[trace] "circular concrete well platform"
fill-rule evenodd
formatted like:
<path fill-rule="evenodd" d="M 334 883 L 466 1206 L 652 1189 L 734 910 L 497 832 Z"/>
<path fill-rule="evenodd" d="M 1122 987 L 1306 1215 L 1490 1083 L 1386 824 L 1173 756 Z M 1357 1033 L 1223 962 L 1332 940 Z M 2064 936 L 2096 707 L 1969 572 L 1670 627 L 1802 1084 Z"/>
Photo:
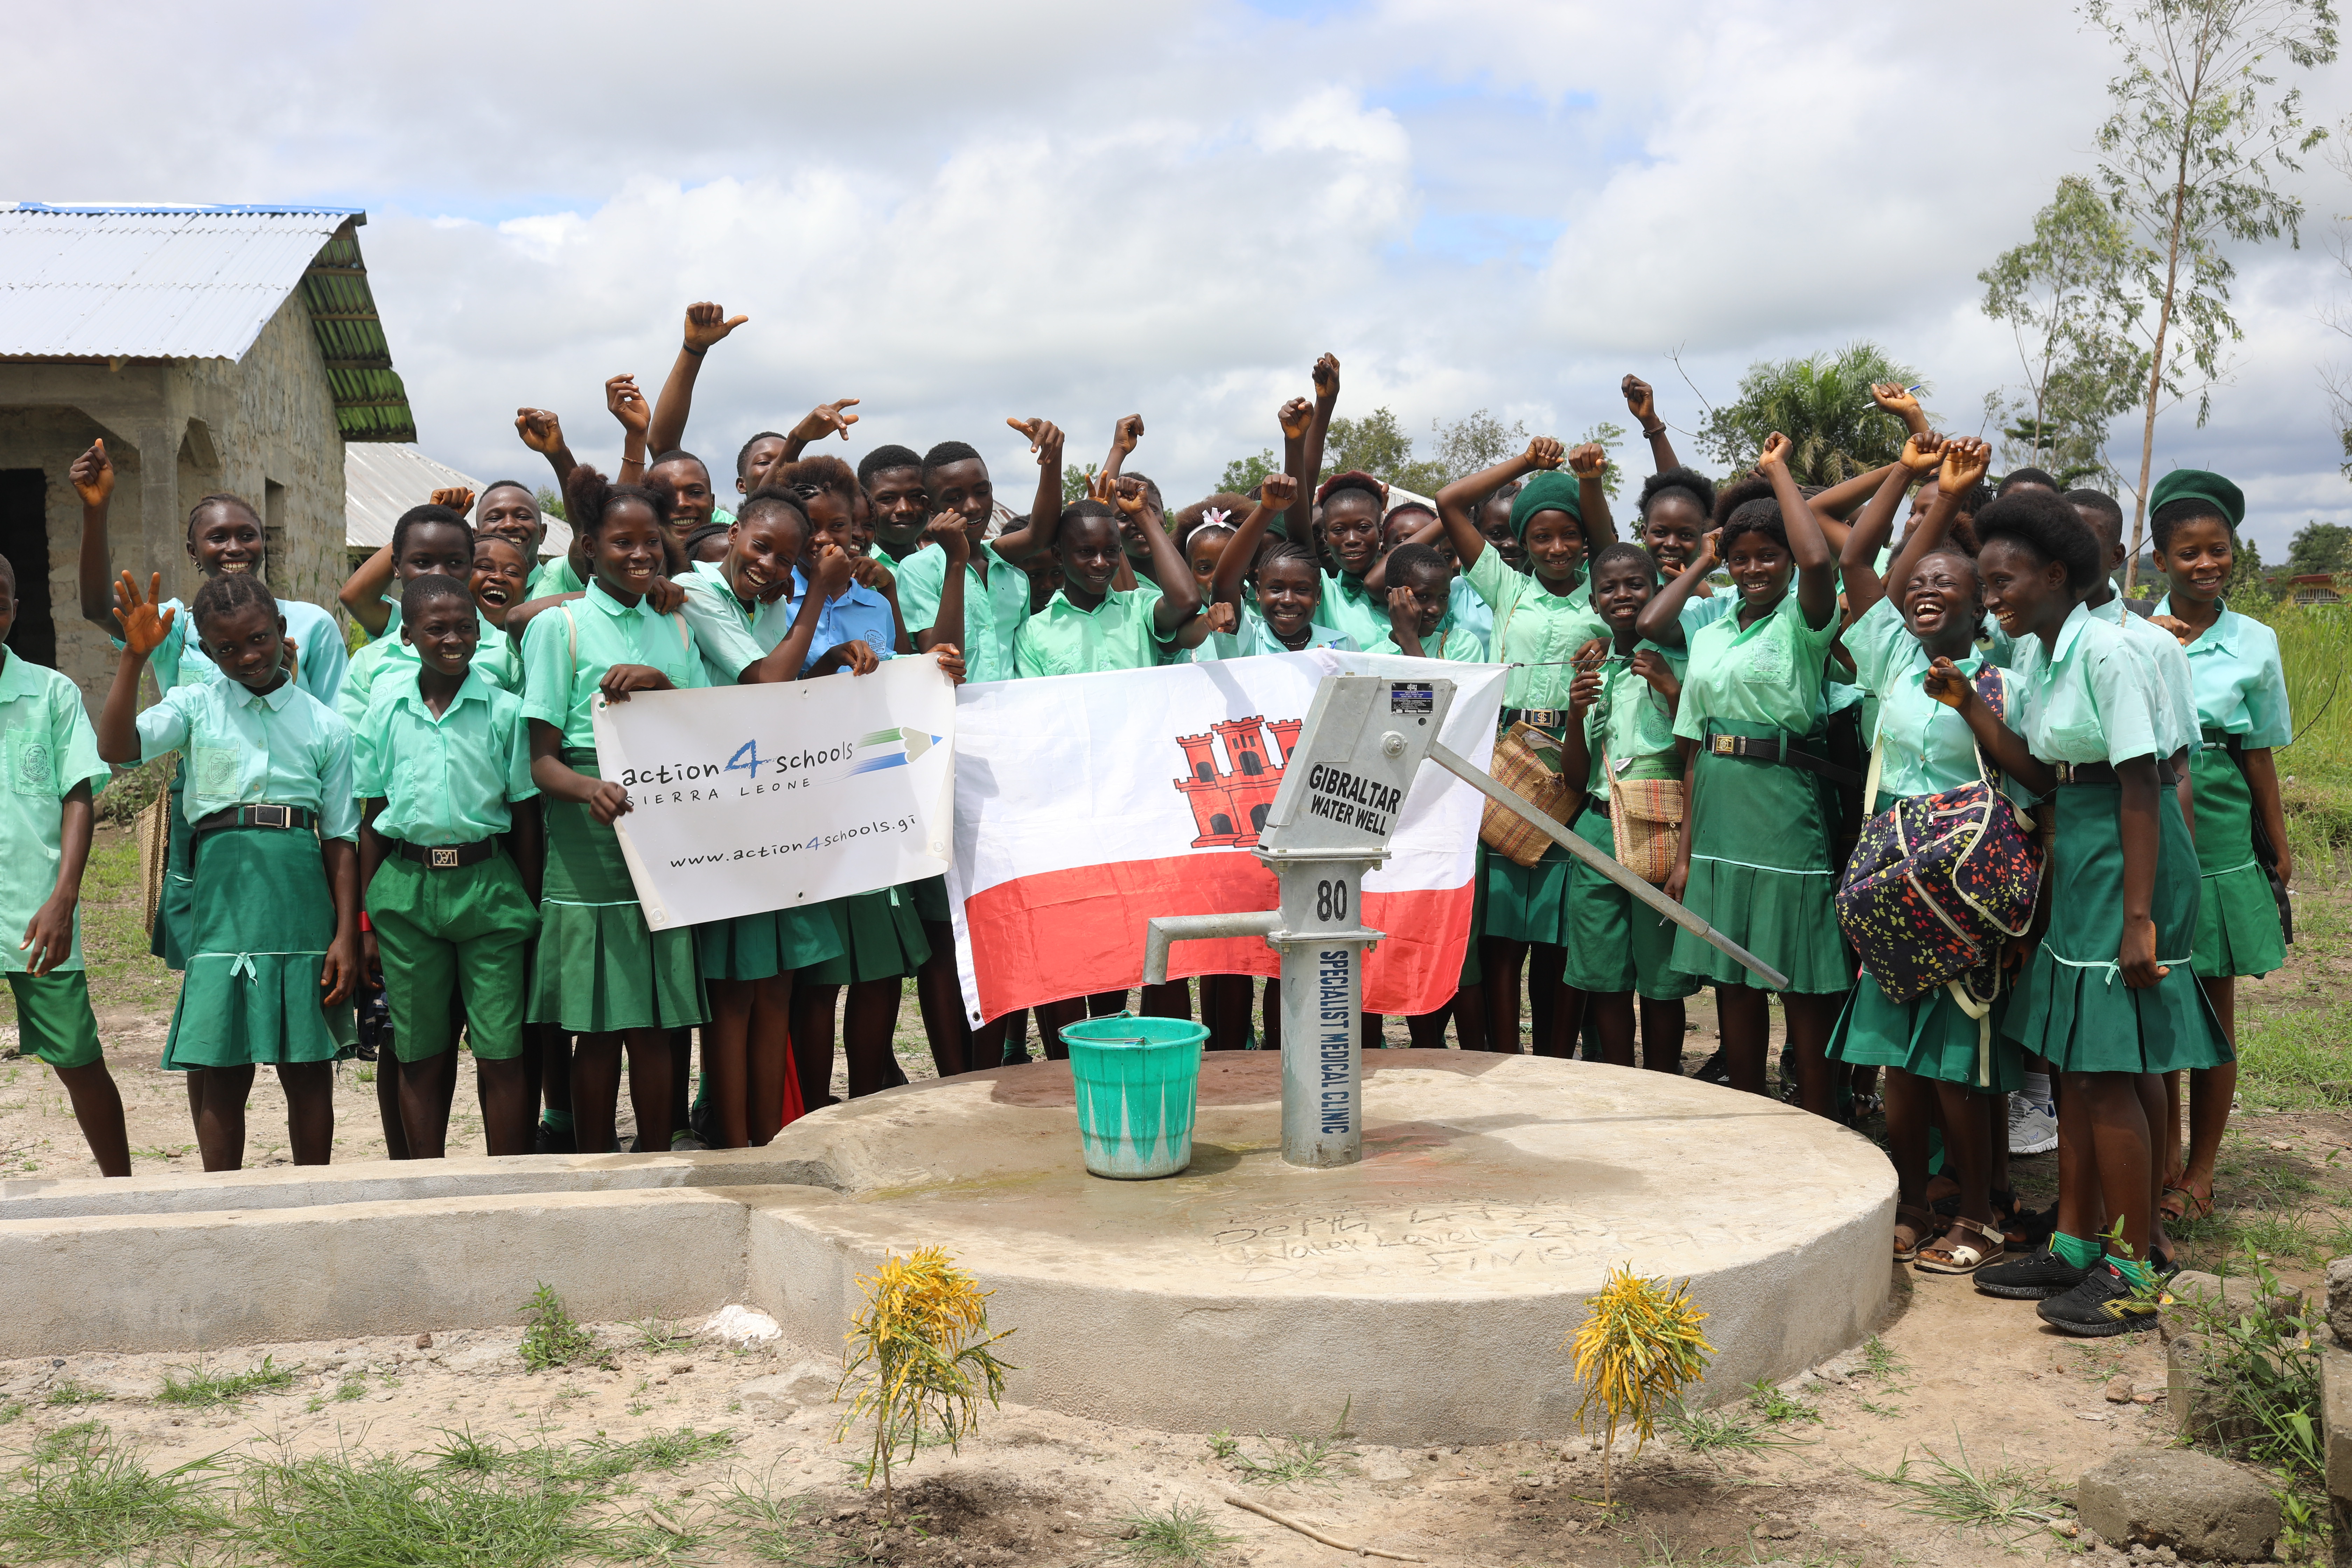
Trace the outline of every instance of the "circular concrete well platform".
<path fill-rule="evenodd" d="M 1176 1431 L 1328 1432 L 1341 1419 L 1365 1441 L 1481 1442 L 1566 1434 L 1580 1394 L 1563 1342 L 1614 1265 L 1690 1282 L 1716 1352 L 1707 1382 L 1719 1399 L 1760 1377 L 1783 1378 L 1869 1333 L 1888 1296 L 1895 1175 L 1884 1154 L 1857 1134 L 1768 1100 L 1683 1079 L 1589 1063 L 1452 1051 L 1381 1050 L 1364 1054 L 1365 1157 L 1360 1165 L 1318 1172 L 1279 1159 L 1279 1058 L 1264 1052 L 1206 1054 L 1192 1167 L 1172 1179 L 1118 1183 L 1083 1170 L 1066 1064 L 1047 1063 L 925 1083 L 821 1110 L 794 1124 L 772 1146 L 836 1195 L 763 1207 L 751 1260 L 767 1305 L 803 1344 L 831 1346 L 861 1298 L 855 1279 L 890 1251 L 938 1244 L 992 1289 L 992 1324 L 1011 1329 L 1009 1398 L 1093 1417 Z"/>

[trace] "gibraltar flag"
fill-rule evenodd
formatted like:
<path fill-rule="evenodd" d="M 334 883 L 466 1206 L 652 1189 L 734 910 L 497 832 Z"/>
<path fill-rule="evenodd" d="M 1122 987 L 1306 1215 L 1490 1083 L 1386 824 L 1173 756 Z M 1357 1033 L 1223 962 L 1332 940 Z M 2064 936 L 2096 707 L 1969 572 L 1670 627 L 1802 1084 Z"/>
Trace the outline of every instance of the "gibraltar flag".
<path fill-rule="evenodd" d="M 961 689 L 957 706 L 953 859 L 948 877 L 967 1016 L 977 1023 L 1024 1006 L 1140 984 L 1148 919 L 1158 916 L 1272 910 L 1277 903 L 1275 879 L 1250 852 L 1320 679 L 1335 672 L 1454 680 L 1457 689 L 1441 737 L 1446 746 L 1483 767 L 1490 758 L 1506 676 L 1505 668 L 1323 650 L 1129 671 L 971 685 Z M 1409 793 L 1384 864 L 1362 879 L 1361 919 L 1386 934 L 1368 957 L 1363 1006 L 1379 1015 L 1432 1012 L 1454 995 L 1465 952 L 1483 796 L 1428 762 Z M 1279 956 L 1256 938 L 1178 943 L 1171 951 L 1171 978 L 1216 973 L 1276 975 Z"/>

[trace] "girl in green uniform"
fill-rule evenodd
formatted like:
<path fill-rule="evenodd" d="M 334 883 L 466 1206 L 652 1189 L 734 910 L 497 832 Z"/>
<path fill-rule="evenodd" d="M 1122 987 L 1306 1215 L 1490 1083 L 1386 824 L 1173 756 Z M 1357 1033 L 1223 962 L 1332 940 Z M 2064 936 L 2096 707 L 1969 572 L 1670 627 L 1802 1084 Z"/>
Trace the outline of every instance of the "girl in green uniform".
<path fill-rule="evenodd" d="M 666 1149 L 672 1111 L 668 1031 L 701 1023 L 708 1016 L 691 928 L 648 929 L 612 825 L 631 808 L 625 790 L 598 774 L 592 718 L 593 700 L 625 700 L 635 691 L 699 688 L 708 683 L 699 649 L 684 618 L 655 611 L 646 597 L 665 569 L 669 493 L 653 487 L 615 486 L 583 464 L 573 469 L 567 494 L 569 521 L 587 551 L 593 575 L 580 599 L 549 605 L 530 619 L 522 635 L 525 716 L 530 721 L 533 779 L 543 794 L 547 844 L 541 912 L 530 1021 L 553 1024 L 576 1036 L 572 1060 L 572 1112 L 578 1149 L 599 1153 L 613 1147 L 621 1058 L 626 1048 L 633 1105 L 644 1148 Z"/>
<path fill-rule="evenodd" d="M 2049 798 L 2048 927 L 2006 1011 L 2003 1031 L 2029 1052 L 2051 1058 L 2062 1074 L 2058 1228 L 2045 1252 L 1979 1270 L 1975 1283 L 1989 1295 L 2040 1300 L 2039 1315 L 2063 1332 L 2099 1337 L 2154 1324 L 2158 1309 L 2147 1297 L 2155 1222 L 2151 1123 L 2138 1087 L 2142 1075 L 2214 1066 L 2232 1054 L 2189 970 L 2197 916 L 2198 880 L 2164 873 L 2158 791 L 2171 785 L 2149 675 L 2115 629 L 2081 604 L 2101 579 L 2099 547 L 2071 505 L 2047 491 L 2023 488 L 1990 505 L 1976 520 L 1988 605 L 2015 644 L 2013 668 L 2023 719 L 2021 741 L 1994 721 L 1958 671 L 1939 662 L 1927 684 L 1931 694 L 1956 704 L 1979 743 L 2008 775 Z M 2100 1236 L 2113 1225 L 2120 1237 L 2102 1266 Z"/>
<path fill-rule="evenodd" d="M 166 1068 L 192 1071 L 190 1095 L 205 1169 L 227 1170 L 242 1166 L 246 1106 L 257 1064 L 274 1064 L 288 1100 L 290 1152 L 295 1164 L 328 1163 L 333 1137 L 332 1061 L 356 1039 L 351 1001 L 361 973 L 355 843 L 359 826 L 349 728 L 329 707 L 295 685 L 286 668 L 287 620 L 257 574 L 244 572 L 216 576 L 197 593 L 191 613 L 202 652 L 219 677 L 171 687 L 154 707 L 137 712 L 140 679 L 152 653 L 168 643 L 177 614 L 160 599 L 160 575 L 143 598 L 127 572 L 117 589 L 124 649 L 98 726 L 100 757 L 119 764 L 184 751 L 191 879 L 186 975 L 162 1058 Z"/>
<path fill-rule="evenodd" d="M 2184 644 L 2202 739 L 2191 768 L 2196 848 L 2202 881 L 2192 966 L 2226 1036 L 2235 1043 L 2235 977 L 2267 974 L 2284 964 L 2285 935 L 2271 878 L 2285 888 L 2293 870 L 2273 752 L 2294 738 L 2278 639 L 2272 628 L 2228 608 L 2221 596 L 2234 564 L 2235 531 L 2244 507 L 2239 489 L 2217 473 L 2182 469 L 2165 474 L 2151 492 L 2156 561 L 2170 585 L 2153 616 Z M 2214 1163 L 2235 1090 L 2238 1068 L 2232 1060 L 2191 1072 L 2190 1139 L 2185 1170 L 2172 1179 L 2196 1213 L 2210 1213 Z"/>
<path fill-rule="evenodd" d="M 1572 826 L 1579 837 L 1614 856 L 1611 784 L 1679 778 L 1682 769 L 1673 728 L 1685 660 L 1680 655 L 1642 641 L 1634 628 L 1640 612 L 1659 588 L 1657 564 L 1643 546 L 1622 542 L 1606 547 L 1594 559 L 1591 577 L 1593 606 L 1612 634 L 1607 653 L 1577 672 L 1570 691 L 1570 721 L 1562 738 L 1562 773 L 1583 783 L 1585 801 Z M 1675 925 L 1578 860 L 1570 868 L 1567 899 L 1570 939 L 1565 945 L 1563 1037 L 1576 1038 L 1587 1016 L 1607 1061 L 1633 1066 L 1635 996 L 1639 994 L 1643 1067 L 1679 1075 L 1685 1025 L 1684 999 L 1698 991 L 1700 980 L 1672 966 Z"/>
<path fill-rule="evenodd" d="M 2021 1081 L 2015 1045 L 1998 1038 L 1995 1018 L 1971 1016 L 1945 985 L 1904 1004 L 1892 1001 L 1865 969 L 1838 1020 L 1827 1051 L 1832 1061 L 1885 1068 L 1885 1107 L 1900 1194 L 1893 1255 L 1931 1273 L 1969 1273 L 2001 1252 L 2005 1235 L 1992 1208 L 1993 1094 L 2005 1094 Z M 1851 621 L 1842 640 L 1854 660 L 1856 685 L 1875 699 L 1874 811 L 1908 796 L 1936 795 L 1973 783 L 1980 776 L 1978 746 L 1964 719 L 1924 689 L 1927 670 L 1939 659 L 1972 682 L 1988 665 L 1975 642 L 1983 616 L 1983 589 L 1974 557 L 1945 544 L 1958 497 L 1982 478 L 1985 450 L 1955 443 L 1947 451 L 1938 499 L 1896 554 L 1885 582 L 1899 585 L 1890 595 L 1873 564 L 1892 524 L 1891 507 L 1865 516 L 1842 547 L 1841 564 Z M 1927 1204 L 1929 1129 L 1939 1121 L 1958 1195 L 1958 1212 L 1948 1226 Z"/>
<path fill-rule="evenodd" d="M 1538 437 L 1517 457 L 1446 485 L 1436 499 L 1444 525 L 1466 579 L 1496 617 L 1488 650 L 1495 660 L 1511 665 L 1501 722 L 1525 721 L 1558 738 L 1566 729 L 1574 655 L 1585 643 L 1609 636 L 1608 626 L 1590 610 L 1582 571 L 1587 538 L 1578 479 L 1560 472 L 1563 447 L 1551 437 Z M 1554 845 L 1535 866 L 1522 867 L 1502 856 L 1486 856 L 1486 906 L 1480 959 L 1488 1032 L 1486 1049 L 1517 1053 L 1521 973 L 1528 966 L 1538 1051 L 1545 1055 L 1569 1056 L 1573 1040 L 1559 1030 L 1559 988 L 1570 929 L 1567 896 L 1572 858 Z M 1481 531 L 1469 510 L 1477 499 L 1532 474 L 1512 497 L 1511 528 L 1532 569 L 1526 576 L 1511 570 Z"/>
<path fill-rule="evenodd" d="M 1637 624 L 1664 647 L 1681 637 L 1678 612 L 1721 553 L 1738 591 L 1738 607 L 1688 638 L 1688 663 L 1675 727 L 1686 766 L 1681 858 L 1664 890 L 1789 978 L 1783 1006 L 1804 1108 L 1824 1117 L 1835 1114 L 1835 1092 L 1824 1048 L 1853 973 L 1832 906 L 1833 792 L 1812 739 L 1823 717 L 1824 661 L 1839 630 L 1836 565 L 1818 520 L 1787 470 L 1790 439 L 1775 432 L 1759 459 L 1775 498 L 1748 500 L 1731 509 L 1696 560 L 1649 605 Z M 1676 930 L 1673 964 L 1717 985 L 1724 1059 L 1733 1087 L 1763 1094 L 1769 1026 L 1766 996 L 1750 972 L 1692 934 Z"/>

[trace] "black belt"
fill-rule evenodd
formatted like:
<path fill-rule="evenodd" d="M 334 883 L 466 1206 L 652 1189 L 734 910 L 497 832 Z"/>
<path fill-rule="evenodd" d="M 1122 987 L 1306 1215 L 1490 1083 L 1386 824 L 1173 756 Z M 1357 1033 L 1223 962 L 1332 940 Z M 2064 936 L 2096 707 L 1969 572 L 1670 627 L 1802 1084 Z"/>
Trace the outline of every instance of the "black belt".
<path fill-rule="evenodd" d="M 1586 796 L 1586 810 L 1606 816 L 1611 816 L 1611 803 L 1606 795 L 1588 793 Z"/>
<path fill-rule="evenodd" d="M 2121 782 L 2113 764 L 2104 762 L 2074 764 L 2062 762 L 2053 764 L 2060 785 L 2116 785 Z M 2179 777 L 2168 761 L 2157 764 L 2157 777 L 2159 787 L 2177 787 Z"/>
<path fill-rule="evenodd" d="M 191 837 L 214 831 L 235 828 L 314 829 L 319 820 L 316 811 L 298 806 L 273 804 L 230 807 L 190 823 Z"/>
<path fill-rule="evenodd" d="M 1740 736 L 1724 733 L 1709 733 L 1704 748 L 1716 755 L 1786 764 L 1811 771 L 1838 784 L 1859 785 L 1863 781 L 1859 773 L 1798 749 L 1794 744 L 1777 738 Z"/>
<path fill-rule="evenodd" d="M 1564 729 L 1570 720 L 1570 710 L 1563 708 L 1506 708 L 1500 711 L 1499 724 L 1507 729 L 1511 723 L 1522 721 L 1541 729 Z"/>
<path fill-rule="evenodd" d="M 420 846 L 395 839 L 385 839 L 386 846 L 401 858 L 436 869 L 458 868 L 485 861 L 499 852 L 499 842 L 494 837 L 467 844 L 454 846 Z"/>

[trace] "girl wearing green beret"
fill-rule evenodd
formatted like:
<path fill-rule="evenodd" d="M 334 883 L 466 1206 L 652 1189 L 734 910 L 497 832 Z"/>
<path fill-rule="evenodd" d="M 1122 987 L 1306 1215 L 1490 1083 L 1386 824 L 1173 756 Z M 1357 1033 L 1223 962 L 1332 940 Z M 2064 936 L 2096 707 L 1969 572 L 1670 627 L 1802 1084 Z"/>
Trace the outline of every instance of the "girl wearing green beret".
<path fill-rule="evenodd" d="M 1537 437 L 1523 454 L 1446 486 L 1436 499 L 1444 525 L 1470 586 L 1495 614 L 1491 657 L 1510 666 L 1502 721 L 1523 720 L 1559 737 L 1568 722 L 1576 652 L 1588 642 L 1611 636 L 1607 626 L 1590 608 L 1583 568 L 1589 543 L 1583 488 L 1600 493 L 1598 448 L 1586 462 L 1591 474 L 1562 474 L 1563 447 L 1555 438 Z M 1520 973 L 1533 948 L 1534 966 L 1528 984 L 1536 1006 L 1536 1047 L 1541 1054 L 1569 1056 L 1573 1043 L 1558 1027 L 1570 1014 L 1557 1004 L 1570 930 L 1568 898 L 1571 858 L 1555 846 L 1533 867 L 1522 867 L 1502 856 L 1486 857 L 1486 909 L 1481 958 L 1491 1049 L 1517 1052 Z M 1512 524 L 1532 569 L 1527 576 L 1510 570 L 1482 534 L 1469 510 L 1475 500 L 1531 473 L 1512 501 Z M 1593 526 L 1598 543 L 1614 542 L 1603 510 Z"/>
<path fill-rule="evenodd" d="M 1837 565 L 1819 521 L 1786 468 L 1791 441 L 1775 432 L 1758 460 L 1775 494 L 1731 508 L 1691 564 L 1645 607 L 1637 624 L 1641 633 L 1669 647 L 1681 640 L 1680 608 L 1722 557 L 1736 585 L 1738 607 L 1690 637 L 1687 670 L 1675 725 L 1686 773 L 1681 858 L 1664 889 L 1789 978 L 1783 1006 L 1805 1109 L 1826 1117 L 1835 1113 L 1835 1084 L 1823 1049 L 1854 974 L 1832 911 L 1834 796 L 1812 736 L 1823 719 L 1826 659 L 1839 631 Z M 1764 1094 L 1769 1018 L 1766 996 L 1751 972 L 1685 932 L 1676 931 L 1673 965 L 1717 985 L 1724 1059 L 1734 1088 Z"/>
<path fill-rule="evenodd" d="M 2191 764 L 2195 838 L 2201 886 L 2193 956 L 2194 972 L 2223 1029 L 2234 1044 L 2234 978 L 2268 973 L 2284 964 L 2286 936 L 2272 877 L 2283 891 L 2293 871 L 2273 751 L 2294 738 L 2278 638 L 2271 627 L 2226 607 L 2221 595 L 2234 564 L 2235 530 L 2244 515 L 2242 493 L 2225 478 L 2204 470 L 2174 470 L 2158 482 L 2151 494 L 2155 560 L 2170 585 L 2152 618 L 2184 645 L 2202 740 Z M 2178 1169 L 2177 1110 L 2164 1208 L 2168 1218 L 2211 1213 L 2214 1163 L 2238 1078 L 2234 1061 L 2191 1072 L 2190 1137 L 2185 1169 Z"/>

